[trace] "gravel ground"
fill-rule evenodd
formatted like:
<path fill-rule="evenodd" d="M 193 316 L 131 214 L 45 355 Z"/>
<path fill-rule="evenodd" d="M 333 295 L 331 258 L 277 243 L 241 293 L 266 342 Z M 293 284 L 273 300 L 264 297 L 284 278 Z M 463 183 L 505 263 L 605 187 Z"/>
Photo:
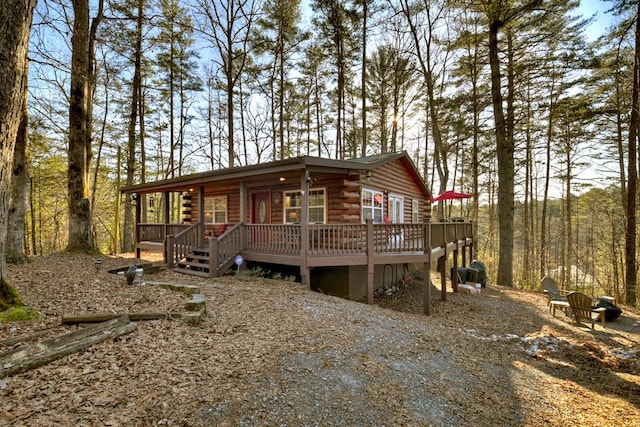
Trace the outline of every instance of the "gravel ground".
<path fill-rule="evenodd" d="M 640 425 L 640 315 L 625 306 L 623 317 L 593 331 L 560 314 L 555 319 L 547 313 L 545 295 L 489 285 L 480 295 L 448 294 L 444 303 L 435 291 L 431 317 L 421 315 L 421 286 L 417 278 L 394 295 L 377 298 L 374 307 L 312 292 L 298 284 L 243 276 L 201 280 L 165 271 L 145 277 L 149 280 L 198 285 L 206 296 L 208 314 L 198 327 L 171 320 L 139 321 L 134 331 L 24 373 L 0 379 L 0 426 L 96 425 L 117 426 L 371 426 L 565 425 Z M 96 272 L 93 257 L 65 254 L 35 259 L 28 265 L 10 266 L 8 277 L 30 306 L 42 313 L 37 320 L 0 326 L 0 340 L 44 330 L 48 338 L 74 330 L 75 326 L 61 326 L 61 315 L 109 312 L 179 311 L 188 296 L 154 286 L 128 286 L 103 270 L 131 264 L 132 259 L 104 257 L 102 271 Z"/>

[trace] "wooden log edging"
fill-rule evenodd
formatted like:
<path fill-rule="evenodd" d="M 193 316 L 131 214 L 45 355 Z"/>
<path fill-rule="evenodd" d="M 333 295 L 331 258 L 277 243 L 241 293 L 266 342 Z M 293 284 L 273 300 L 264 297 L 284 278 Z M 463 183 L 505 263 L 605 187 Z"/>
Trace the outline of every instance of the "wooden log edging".
<path fill-rule="evenodd" d="M 47 340 L 33 344 L 24 345 L 10 351 L 0 354 L 0 379 L 23 372 L 30 369 L 39 367 L 58 359 L 111 338 L 126 334 L 136 329 L 136 324 L 125 315 L 82 329 Z"/>

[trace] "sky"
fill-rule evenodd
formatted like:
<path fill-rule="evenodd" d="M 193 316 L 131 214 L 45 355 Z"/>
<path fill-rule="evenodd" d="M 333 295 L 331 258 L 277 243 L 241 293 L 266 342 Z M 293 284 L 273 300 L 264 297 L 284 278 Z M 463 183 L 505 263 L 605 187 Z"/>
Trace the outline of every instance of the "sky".
<path fill-rule="evenodd" d="M 593 41 L 606 32 L 607 29 L 612 22 L 613 18 L 610 13 L 605 13 L 612 8 L 611 1 L 593 0 L 581 0 L 579 9 L 581 14 L 586 18 L 595 15 L 595 21 L 587 28 L 587 35 L 590 41 Z"/>

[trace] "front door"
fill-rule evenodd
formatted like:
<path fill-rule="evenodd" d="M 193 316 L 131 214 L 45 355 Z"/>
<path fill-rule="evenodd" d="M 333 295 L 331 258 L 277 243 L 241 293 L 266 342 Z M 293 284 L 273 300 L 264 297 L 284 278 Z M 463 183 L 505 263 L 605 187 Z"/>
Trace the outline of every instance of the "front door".
<path fill-rule="evenodd" d="M 271 223 L 271 194 L 269 190 L 264 191 L 252 192 L 252 224 L 267 224 Z"/>
<path fill-rule="evenodd" d="M 254 224 L 270 224 L 271 220 L 271 194 L 269 190 L 261 191 L 252 192 L 251 199 L 252 200 L 251 207 L 251 222 Z M 250 242 L 259 250 L 265 250 L 271 241 L 271 230 L 267 227 L 255 227 L 249 237 Z"/>

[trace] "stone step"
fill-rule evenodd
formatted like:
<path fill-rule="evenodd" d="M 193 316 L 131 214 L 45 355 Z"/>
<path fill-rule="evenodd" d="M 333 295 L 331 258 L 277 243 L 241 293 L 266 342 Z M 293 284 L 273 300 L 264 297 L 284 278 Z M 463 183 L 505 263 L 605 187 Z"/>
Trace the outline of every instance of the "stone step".
<path fill-rule="evenodd" d="M 180 320 L 191 326 L 198 325 L 202 320 L 206 312 L 207 311 L 203 308 L 197 311 L 185 312 L 175 312 L 171 313 L 171 318 L 176 320 Z"/>
<path fill-rule="evenodd" d="M 205 306 L 206 304 L 205 295 L 201 294 L 194 294 L 190 296 L 193 298 L 185 303 L 185 310 L 191 312 L 197 311 L 203 309 L 207 310 Z"/>

